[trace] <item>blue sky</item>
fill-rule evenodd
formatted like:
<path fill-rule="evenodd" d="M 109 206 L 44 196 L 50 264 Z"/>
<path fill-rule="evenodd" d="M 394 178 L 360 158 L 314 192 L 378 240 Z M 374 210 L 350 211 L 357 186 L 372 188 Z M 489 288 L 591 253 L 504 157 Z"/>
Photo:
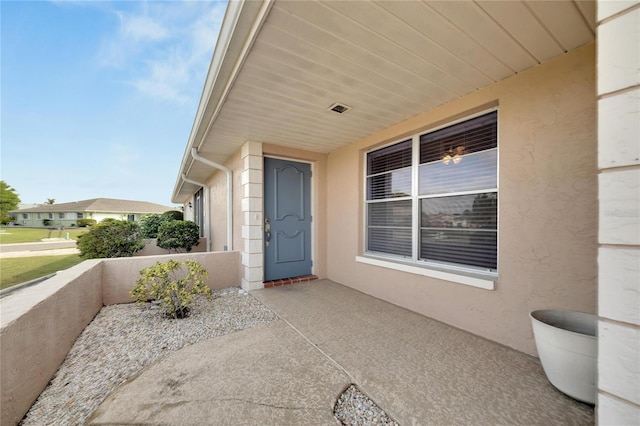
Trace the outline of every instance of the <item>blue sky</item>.
<path fill-rule="evenodd" d="M 127 1 L 107 2 L 85 1 L 2 1 L 0 5 L 1 23 L 0 129 L 1 145 L 1 178 L 16 190 L 23 203 L 42 203 L 52 197 L 59 203 L 100 197 L 139 200 L 171 205 L 171 196 L 226 6 L 226 2 L 190 1 Z"/>

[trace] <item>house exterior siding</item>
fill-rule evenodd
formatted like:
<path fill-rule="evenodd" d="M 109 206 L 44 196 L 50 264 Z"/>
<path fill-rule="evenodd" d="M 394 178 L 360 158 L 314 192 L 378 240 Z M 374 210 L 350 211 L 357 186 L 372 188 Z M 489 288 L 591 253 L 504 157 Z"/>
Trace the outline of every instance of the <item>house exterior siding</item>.
<path fill-rule="evenodd" d="M 536 353 L 528 312 L 542 308 L 570 309 L 592 313 L 596 311 L 596 256 L 597 208 L 594 43 L 564 56 L 370 136 L 329 155 L 327 178 L 327 215 L 329 224 L 327 238 L 327 277 L 335 281 L 530 354 Z M 364 254 L 364 235 L 364 153 L 370 149 L 446 123 L 487 108 L 498 106 L 499 156 L 499 276 L 493 292 L 450 282 L 357 262 L 356 257 Z"/>
<path fill-rule="evenodd" d="M 536 353 L 528 312 L 542 308 L 570 309 L 592 313 L 596 312 L 597 201 L 596 144 L 595 48 L 593 43 L 573 52 L 370 136 L 326 155 L 286 147 L 273 143 L 248 142 L 224 164 L 233 171 L 234 250 L 241 251 L 242 286 L 247 289 L 261 288 L 263 271 L 262 232 L 262 158 L 271 156 L 312 162 L 313 258 L 313 273 L 398 305 L 458 327 L 530 354 Z M 364 254 L 364 153 L 368 150 L 493 107 L 498 107 L 499 155 L 499 276 L 492 291 L 359 262 L 355 259 Z M 226 239 L 226 178 L 223 172 L 214 172 L 207 181 L 212 231 L 212 250 L 223 250 Z"/>
<path fill-rule="evenodd" d="M 637 424 L 640 417 L 640 53 L 640 2 L 612 2 L 598 1 L 598 88 L 598 136 L 599 200 L 598 305 L 599 323 L 597 420 L 599 424 Z"/>
<path fill-rule="evenodd" d="M 379 90 L 378 73 L 388 77 L 388 94 L 397 88 L 424 107 L 400 114 L 391 95 L 384 105 L 375 103 L 378 127 L 357 131 L 358 117 L 333 122 L 336 132 L 302 105 L 284 106 L 283 112 L 300 114 L 301 118 L 290 125 L 271 120 L 262 120 L 265 113 L 282 105 L 271 97 L 262 96 L 256 109 L 250 84 L 230 92 L 235 103 L 253 111 L 236 119 L 233 107 L 213 128 L 210 140 L 188 140 L 187 153 L 194 145 L 213 158 L 229 159 L 226 149 L 249 139 L 256 152 L 240 160 L 253 163 L 267 144 L 309 147 L 308 139 L 293 140 L 306 121 L 316 124 L 309 137 L 326 132 L 330 136 L 313 140 L 319 151 L 327 150 L 325 175 L 313 179 L 321 189 L 320 204 L 314 205 L 314 214 L 324 215 L 327 225 L 313 235 L 321 252 L 314 252 L 314 269 L 322 270 L 332 280 L 533 355 L 536 351 L 528 313 L 537 308 L 575 310 L 599 314 L 598 398 L 597 413 L 599 424 L 636 424 L 640 414 L 640 249 L 640 198 L 640 135 L 638 105 L 640 101 L 640 0 L 590 2 L 543 2 L 520 17 L 510 3 L 480 6 L 500 28 L 493 32 L 477 32 L 473 44 L 490 35 L 485 51 L 449 38 L 442 31 L 450 23 L 464 29 L 476 16 L 465 12 L 478 4 L 447 3 L 448 23 L 432 28 L 440 46 L 472 64 L 472 70 L 451 69 L 447 75 L 464 82 L 466 73 L 487 65 L 484 56 L 499 60 L 504 72 L 489 79 L 498 83 L 473 83 L 474 92 L 437 101 L 437 90 L 420 93 L 420 71 L 407 78 L 380 68 L 368 79 L 354 71 L 351 76 Z M 438 273 L 430 276 L 370 262 L 364 251 L 364 157 L 369 150 L 442 126 L 489 108 L 498 108 L 499 192 L 498 278 L 485 286 Z M 271 22 L 248 12 L 239 16 L 255 23 L 251 31 L 222 32 L 231 47 L 229 55 L 220 53 L 229 46 L 220 44 L 213 62 L 222 73 L 220 89 L 202 98 L 197 119 L 224 102 L 221 92 L 239 76 L 225 72 L 242 59 L 260 69 L 273 65 L 286 70 L 291 64 L 287 55 L 244 55 L 238 46 L 257 37 L 254 28 L 283 26 L 284 31 L 273 31 L 263 36 L 264 45 L 275 45 L 270 35 L 292 32 L 294 57 L 332 69 L 332 58 L 305 56 L 319 49 L 296 50 L 299 34 L 284 21 Z M 249 215 L 238 212 L 233 215 L 242 219 L 242 241 L 261 239 L 260 177 L 245 163 L 238 169 L 245 192 L 239 194 Z M 297 10 L 321 29 L 349 40 L 351 26 L 337 27 L 333 23 L 343 18 L 339 12 L 317 18 L 298 3 Z M 518 41 L 526 66 L 518 67 L 496 42 L 504 36 Z M 243 284 L 253 284 L 261 254 L 254 240 L 247 246 L 256 253 L 242 253 L 253 267 L 244 270 Z M 392 49 L 378 50 L 376 44 L 361 40 L 362 58 L 387 58 L 398 53 Z M 398 2 L 393 6 L 421 33 L 423 16 Z M 351 87 L 344 83 L 305 93 L 315 101 L 328 93 L 334 97 Z M 538 16 L 544 38 L 530 38 L 531 31 L 522 32 L 531 11 Z M 298 81 L 297 73 L 279 76 L 280 90 L 293 99 L 298 88 L 290 90 L 289 80 Z M 353 112 L 370 103 L 367 90 L 351 93 Z M 400 29 L 377 40 L 395 39 L 398 47 L 416 41 Z M 183 203 L 195 186 L 176 182 L 175 200 Z M 376 36 L 376 23 L 363 14 L 355 19 Z M 181 168 L 191 176 L 202 176 L 201 168 L 192 170 L 186 154 Z M 303 78 L 316 90 L 314 70 L 301 69 Z M 198 120 L 193 135 L 210 132 Z M 344 136 L 344 130 L 356 130 L 353 142 Z M 348 59 L 353 43 L 338 53 Z M 394 62 L 409 67 L 413 57 Z M 332 49 L 337 44 L 327 41 L 320 48 Z M 531 62 L 538 47 L 545 51 Z M 256 77 L 249 69 L 243 78 Z M 315 36 L 307 41 L 315 45 L 319 40 Z"/>

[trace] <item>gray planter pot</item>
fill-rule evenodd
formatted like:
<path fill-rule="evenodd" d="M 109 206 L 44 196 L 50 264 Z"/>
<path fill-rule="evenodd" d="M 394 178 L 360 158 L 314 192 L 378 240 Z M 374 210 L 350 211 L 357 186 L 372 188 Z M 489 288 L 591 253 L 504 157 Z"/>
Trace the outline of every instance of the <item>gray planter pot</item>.
<path fill-rule="evenodd" d="M 597 316 L 581 312 L 558 310 L 537 310 L 530 314 L 537 350 L 545 373 L 552 385 L 565 394 L 577 400 L 595 405 L 597 392 L 596 380 L 597 358 Z"/>

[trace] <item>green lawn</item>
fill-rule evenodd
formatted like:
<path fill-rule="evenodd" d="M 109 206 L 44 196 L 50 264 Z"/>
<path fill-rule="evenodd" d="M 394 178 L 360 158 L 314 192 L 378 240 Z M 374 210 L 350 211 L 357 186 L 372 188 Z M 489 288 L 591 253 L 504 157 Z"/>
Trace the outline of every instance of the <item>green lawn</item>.
<path fill-rule="evenodd" d="M 48 256 L 28 257 L 0 259 L 0 289 L 2 289 L 53 273 L 62 270 L 69 268 L 83 261 L 77 253 L 72 255 Z"/>
<path fill-rule="evenodd" d="M 89 228 L 77 228 L 51 231 L 45 228 L 32 228 L 10 227 L 0 227 L 0 244 L 33 242 L 38 242 L 45 238 L 66 238 L 66 234 L 69 233 L 69 238 L 75 240 L 80 235 L 87 232 Z"/>

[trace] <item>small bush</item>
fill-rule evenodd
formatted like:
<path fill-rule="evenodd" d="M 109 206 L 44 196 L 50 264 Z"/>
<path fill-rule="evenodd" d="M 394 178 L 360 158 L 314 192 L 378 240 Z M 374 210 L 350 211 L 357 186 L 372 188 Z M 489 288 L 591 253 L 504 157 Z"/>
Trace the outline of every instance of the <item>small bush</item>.
<path fill-rule="evenodd" d="M 84 218 L 82 219 L 78 219 L 77 222 L 77 226 L 80 227 L 86 227 L 95 225 L 98 222 L 94 219 L 88 218 Z"/>
<path fill-rule="evenodd" d="M 173 250 L 177 252 L 190 252 L 193 247 L 199 245 L 199 227 L 195 222 L 189 221 L 176 220 L 172 221 L 164 222 L 159 227 L 157 238 L 157 246 L 164 249 Z"/>
<path fill-rule="evenodd" d="M 50 226 L 51 222 L 51 220 L 49 219 L 44 219 L 42 220 L 43 226 L 47 227 Z"/>
<path fill-rule="evenodd" d="M 204 294 L 211 298 L 211 290 L 203 281 L 208 277 L 208 273 L 198 262 L 191 260 L 180 262 L 173 260 L 164 263 L 158 262 L 153 266 L 140 270 L 140 279 L 137 280 L 136 285 L 130 292 L 133 299 L 138 303 L 143 303 L 150 300 L 158 300 L 168 316 L 174 318 L 185 318 L 189 312 L 189 306 L 196 294 Z"/>
<path fill-rule="evenodd" d="M 149 239 L 153 238 L 157 238 L 160 225 L 167 222 L 178 220 L 182 221 L 183 217 L 182 212 L 171 210 L 173 211 L 168 211 L 161 214 L 150 214 L 146 215 L 142 218 L 140 222 L 141 230 L 143 237 Z"/>
<path fill-rule="evenodd" d="M 161 224 L 168 220 L 164 215 L 158 214 L 148 214 L 143 217 L 140 221 L 140 225 L 141 233 L 144 238 L 157 238 L 158 230 Z"/>
<path fill-rule="evenodd" d="M 83 234 L 78 237 L 77 246 L 80 251 L 80 256 L 85 259 L 98 258 L 130 257 L 137 251 L 144 247 L 144 240 L 141 235 L 137 224 L 133 222 L 110 219 L 105 220 L 91 227 L 87 233 Z"/>
<path fill-rule="evenodd" d="M 181 211 L 174 210 L 170 210 L 163 213 L 162 216 L 168 220 L 182 220 L 184 219 L 183 214 Z"/>

